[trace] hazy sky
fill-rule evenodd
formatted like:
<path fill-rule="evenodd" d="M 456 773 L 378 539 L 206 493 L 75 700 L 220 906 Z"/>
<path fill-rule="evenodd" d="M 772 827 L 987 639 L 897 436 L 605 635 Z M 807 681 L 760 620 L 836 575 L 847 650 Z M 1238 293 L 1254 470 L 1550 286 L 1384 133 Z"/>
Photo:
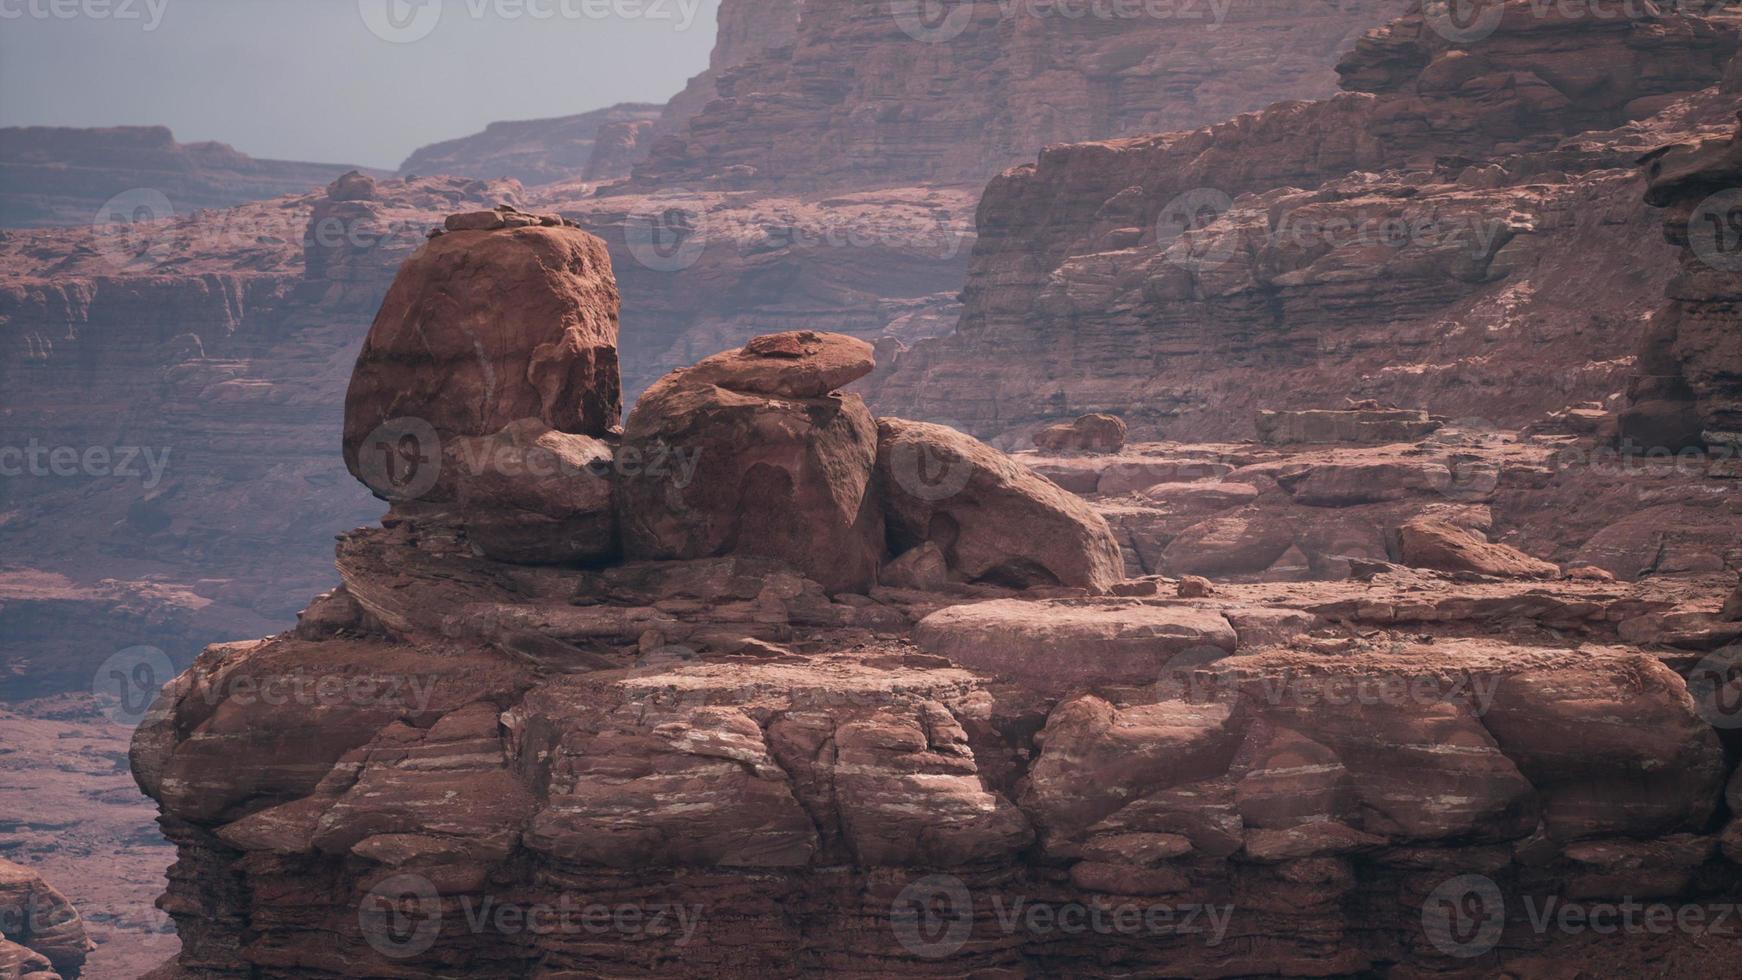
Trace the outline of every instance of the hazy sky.
<path fill-rule="evenodd" d="M 489 121 L 572 114 L 624 101 L 663 102 L 706 65 L 715 30 L 716 0 L 0 0 L 0 125 L 168 124 L 180 141 L 220 140 L 254 156 L 395 168 L 417 146 L 478 131 Z"/>

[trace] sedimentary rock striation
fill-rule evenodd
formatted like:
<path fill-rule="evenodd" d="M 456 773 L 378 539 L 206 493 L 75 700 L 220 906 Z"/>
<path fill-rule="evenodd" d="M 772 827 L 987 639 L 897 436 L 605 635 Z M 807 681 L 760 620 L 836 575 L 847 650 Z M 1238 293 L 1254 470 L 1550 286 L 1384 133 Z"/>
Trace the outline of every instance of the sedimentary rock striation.
<path fill-rule="evenodd" d="M 646 151 L 663 108 L 652 104 L 626 103 L 572 116 L 490 123 L 483 132 L 416 149 L 400 166 L 400 174 L 439 174 L 489 179 L 515 179 L 528 187 L 565 180 L 607 181 L 627 176 L 633 163 Z"/>
<path fill-rule="evenodd" d="M 675 133 L 655 144 L 649 158 L 636 169 L 633 185 L 675 184 L 748 188 L 858 188 L 919 183 L 977 183 L 1050 143 L 1203 125 L 1281 99 L 1319 97 L 1335 89 L 1330 67 L 1358 34 L 1402 12 L 1403 4 L 1376 0 L 1327 7 L 1279 0 L 1221 6 L 1182 4 L 975 3 L 943 9 L 916 3 L 867 4 L 838 0 L 806 2 L 790 38 L 715 76 L 716 97 Z"/>
<path fill-rule="evenodd" d="M 605 435 L 616 495 L 558 498 L 547 476 L 504 468 L 469 501 L 398 499 L 384 522 L 340 538 L 341 589 L 316 598 L 293 633 L 212 647 L 166 689 L 133 740 L 132 767 L 180 852 L 164 902 L 184 941 L 173 968 L 193 977 L 455 973 L 499 975 L 1347 975 L 1391 971 L 1688 968 L 1734 972 L 1736 947 L 1693 935 L 1631 936 L 1595 950 L 1571 932 L 1533 929 L 1529 910 L 1548 902 L 1723 902 L 1738 887 L 1737 786 L 1719 736 L 1734 674 L 1711 651 L 1739 632 L 1720 612 L 1734 576 L 1659 568 L 1649 582 L 1560 570 L 1473 532 L 1480 509 L 1556 489 L 1532 464 L 1561 443 L 1469 445 L 1448 454 L 1501 467 L 1495 483 L 1452 472 L 1413 445 L 1250 448 L 1244 462 L 1142 445 L 1055 461 L 1095 477 L 1083 500 L 968 437 L 934 425 L 871 416 L 839 387 L 869 370 L 872 352 L 847 336 L 772 334 L 671 375 L 635 407 L 621 440 Z M 1107 568 L 1123 487 L 1147 488 L 1164 520 L 1195 508 L 1339 514 L 1353 526 L 1434 532 L 1435 549 L 1399 540 L 1401 562 L 1346 554 L 1339 581 L 1291 582 L 1284 562 L 1177 590 L 1158 575 Z M 553 521 L 602 516 L 619 524 L 626 553 L 498 558 L 477 545 L 467 510 L 498 498 L 510 509 L 537 498 Z M 645 464 L 656 445 L 700 450 L 715 484 L 703 490 Z M 413 261 L 401 282 L 467 304 L 499 283 L 426 277 Z M 521 231 L 451 232 L 437 243 L 485 250 Z M 501 351 L 538 340 L 510 317 L 482 341 Z M 500 442 L 528 452 L 550 434 L 539 420 Z M 409 384 L 437 387 L 454 362 L 429 359 Z M 609 316 L 610 292 L 581 298 Z M 1442 572 L 1448 557 L 1490 562 Z"/>
<path fill-rule="evenodd" d="M 1640 10 L 1632 18 L 1556 12 L 1513 1 L 1493 6 L 1492 32 L 1455 44 L 1418 11 L 1362 38 L 1338 67 L 1348 92 L 1319 102 L 1286 102 L 1196 131 L 1054 147 L 990 182 L 981 202 L 961 319 L 953 336 L 919 344 L 872 386 L 872 402 L 894 413 L 949 420 L 983 435 L 1018 437 L 1042 425 L 1098 410 L 1119 413 L 1146 437 L 1225 438 L 1247 435 L 1256 409 L 1324 409 L 1351 394 L 1516 426 L 1581 402 L 1605 400 L 1626 384 L 1630 366 L 1610 353 L 1638 347 L 1641 322 L 1676 269 L 1673 250 L 1652 243 L 1656 215 L 1643 206 L 1633 157 L 1666 143 L 1728 133 L 1735 97 L 1713 90 L 1738 50 L 1729 20 Z"/>
<path fill-rule="evenodd" d="M 67 899 L 33 870 L 0 858 L 0 970 L 5 976 L 47 980 L 77 977 L 93 945 L 87 936 L 79 913 Z"/>

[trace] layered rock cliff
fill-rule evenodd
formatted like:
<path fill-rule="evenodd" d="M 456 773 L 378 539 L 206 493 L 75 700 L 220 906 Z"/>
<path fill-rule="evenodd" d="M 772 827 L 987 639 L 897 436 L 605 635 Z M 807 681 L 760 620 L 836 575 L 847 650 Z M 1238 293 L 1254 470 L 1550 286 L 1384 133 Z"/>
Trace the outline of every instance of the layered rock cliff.
<path fill-rule="evenodd" d="M 1358 34 L 1401 13 L 1403 3 L 1383 0 L 1327 5 L 1280 0 L 1232 4 L 975 3 L 939 6 L 917 3 L 867 4 L 838 0 L 809 0 L 790 41 L 751 57 L 713 79 L 718 95 L 682 128 L 655 144 L 650 158 L 636 170 L 633 185 L 805 189 L 979 182 L 1049 143 L 1201 125 L 1281 99 L 1318 97 L 1335 89 L 1330 66 Z"/>
<path fill-rule="evenodd" d="M 440 174 L 490 179 L 509 178 L 531 186 L 579 177 L 592 181 L 604 181 L 627 176 L 633 163 L 644 153 L 663 108 L 657 105 L 628 103 L 567 117 L 491 123 L 483 132 L 422 147 L 412 153 L 399 168 L 402 174 Z"/>
<path fill-rule="evenodd" d="M 98 129 L 43 127 L 0 128 L 0 227 L 86 226 L 108 217 L 99 213 L 107 205 L 124 213 L 127 221 L 140 206 L 159 217 L 184 216 L 199 208 L 222 208 L 320 187 L 352 168 L 348 166 L 255 159 L 217 142 L 180 144 L 166 127 L 122 127 Z"/>
<path fill-rule="evenodd" d="M 132 767 L 180 852 L 164 900 L 184 943 L 167 975 L 194 977 L 468 974 L 660 976 L 1331 975 L 1742 969 L 1735 944 L 1701 930 L 1543 928 L 1538 909 L 1661 905 L 1715 915 L 1742 883 L 1738 786 L 1719 734 L 1735 722 L 1729 654 L 1703 655 L 1742 634 L 1720 609 L 1734 577 L 1687 569 L 1631 584 L 1583 564 L 1563 569 L 1485 534 L 1479 513 L 1500 494 L 1548 495 L 1541 456 L 1566 442 L 1317 447 L 1205 458 L 1216 446 L 1069 457 L 1054 483 L 962 433 L 872 414 L 845 386 L 873 369 L 872 349 L 845 335 L 770 334 L 666 376 L 633 410 L 620 437 L 535 414 L 480 440 L 444 424 L 501 403 L 476 383 L 476 364 L 548 355 L 550 338 L 468 315 L 510 281 L 551 330 L 586 322 L 596 348 L 618 316 L 600 273 L 523 282 L 504 256 L 580 233 L 465 216 L 409 262 L 394 291 L 432 338 L 480 330 L 477 363 L 408 342 L 397 314 L 377 320 L 346 411 L 375 426 L 393 350 L 409 397 L 456 382 L 441 415 L 378 437 L 396 467 L 388 518 L 340 539 L 341 589 L 316 598 L 289 634 L 213 647 L 165 690 L 134 737 Z M 1348 553 L 1340 582 L 1290 583 L 1284 569 L 1249 584 L 1122 574 L 1106 497 L 1138 485 L 1167 513 L 1245 499 L 1252 510 L 1343 512 L 1349 526 L 1398 531 L 1397 552 Z M 1096 474 L 1087 502 L 1059 487 L 1071 467 Z M 566 388 L 556 405 L 609 401 L 613 388 Z M 1199 558 L 1235 536 L 1227 529 L 1176 554 Z M 436 261 L 453 250 L 477 250 L 477 266 Z M 1467 478 L 1472 461 L 1495 467 L 1495 484 Z"/>
<path fill-rule="evenodd" d="M 962 318 L 953 337 L 917 346 L 878 385 L 875 400 L 891 409 L 952 421 L 985 434 L 1018 433 L 1087 411 L 1123 411 L 1145 433 L 1218 438 L 1245 435 L 1258 408 L 1321 408 L 1353 395 L 1517 425 L 1572 404 L 1607 399 L 1625 387 L 1641 324 L 1674 269 L 1673 251 L 1654 245 L 1633 158 L 1664 143 L 1727 130 L 1734 97 L 1701 89 L 1720 80 L 1737 49 L 1728 20 L 1645 12 L 1630 20 L 1513 3 L 1496 6 L 1490 33 L 1456 44 L 1418 12 L 1363 38 L 1338 68 L 1350 92 L 1325 101 L 1283 103 L 1199 131 L 1056 147 L 991 182 L 981 202 Z"/>

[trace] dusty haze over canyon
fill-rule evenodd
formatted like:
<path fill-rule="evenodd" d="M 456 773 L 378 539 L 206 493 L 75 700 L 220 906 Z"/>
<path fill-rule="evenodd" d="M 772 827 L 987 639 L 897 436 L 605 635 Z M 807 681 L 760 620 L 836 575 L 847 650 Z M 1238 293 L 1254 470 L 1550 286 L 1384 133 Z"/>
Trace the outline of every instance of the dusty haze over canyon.
<path fill-rule="evenodd" d="M 1742 4 L 1540 0 L 717 0 L 373 0 L 320 4 L 0 1 L 0 910 L 0 978 L 663 977 L 1702 977 L 1742 971 Z"/>

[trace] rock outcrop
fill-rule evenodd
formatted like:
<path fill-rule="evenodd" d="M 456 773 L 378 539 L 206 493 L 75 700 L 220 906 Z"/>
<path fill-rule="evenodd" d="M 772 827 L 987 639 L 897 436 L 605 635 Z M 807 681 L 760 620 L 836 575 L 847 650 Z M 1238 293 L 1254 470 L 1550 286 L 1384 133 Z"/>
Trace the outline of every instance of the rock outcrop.
<path fill-rule="evenodd" d="M 1057 458 L 1058 471 L 1094 474 L 1087 501 L 973 439 L 938 425 L 872 417 L 843 386 L 869 370 L 874 352 L 844 335 L 771 334 L 667 377 L 637 403 L 615 452 L 616 512 L 629 556 L 552 564 L 482 555 L 446 506 L 397 505 L 382 525 L 342 535 L 337 556 L 344 589 L 318 598 L 295 633 L 212 647 L 168 686 L 134 737 L 131 765 L 180 854 L 165 901 L 184 942 L 176 967 L 196 976 L 531 975 L 1317 975 L 1577 967 L 1593 955 L 1577 936 L 1530 925 L 1542 903 L 1726 902 L 1742 880 L 1732 841 L 1722 669 L 1689 663 L 1737 632 L 1714 615 L 1734 578 L 1665 567 L 1676 546 L 1659 536 L 1648 582 L 1596 577 L 1531 581 L 1386 563 L 1385 528 L 1431 513 L 1470 526 L 1510 497 L 1601 496 L 1542 472 L 1548 444 L 1484 443 L 1452 426 L 1439 446 L 1126 448 Z M 1344 556 L 1335 582 L 1273 574 L 1162 599 L 1156 575 L 1124 576 L 1104 494 L 1153 494 L 1193 523 L 1230 506 L 1283 535 L 1262 569 L 1309 568 L 1299 514 L 1316 510 L 1371 529 L 1378 557 Z M 1680 934 L 1603 951 L 1611 971 L 1698 959 L 1705 971 L 1742 969 L 1735 947 Z M 659 443 L 697 446 L 718 482 L 701 493 L 628 475 Z M 459 310 L 501 292 L 500 282 L 404 276 L 412 308 L 438 293 Z M 504 314 L 478 339 L 505 360 L 527 364 L 545 335 Z M 555 498 L 542 476 L 505 473 L 467 502 Z M 489 250 L 540 228 L 446 233 L 430 248 Z M 427 357 L 407 385 L 435 391 L 464 361 Z M 489 439 L 527 453 L 550 433 L 530 424 Z M 1685 479 L 1653 491 L 1713 507 L 1724 506 Z M 1250 488 L 1205 496 L 1159 489 L 1202 481 Z M 1325 522 L 1321 558 L 1358 545 Z M 565 405 L 616 396 L 610 379 L 601 393 L 561 390 Z M 636 557 L 643 533 L 683 552 Z M 901 583 L 851 582 L 884 563 Z M 612 304 L 603 273 L 590 301 Z"/>
<path fill-rule="evenodd" d="M 1742 344 L 1736 327 L 1742 320 L 1742 116 L 1738 115 L 1739 130 L 1730 136 L 1665 146 L 1643 157 L 1649 204 L 1662 209 L 1665 240 L 1680 248 L 1676 277 L 1667 285 L 1669 304 L 1656 312 L 1638 356 L 1639 374 L 1629 387 L 1630 403 L 1619 419 L 1619 433 L 1630 452 L 1670 452 L 1709 447 L 1732 453 L 1742 448 Z"/>
<path fill-rule="evenodd" d="M 912 2 L 869 5 L 838 0 L 805 3 L 788 36 L 713 79 L 718 97 L 652 150 L 631 184 L 803 189 L 980 182 L 1050 143 L 1199 126 L 1282 99 L 1322 97 L 1336 87 L 1330 67 L 1358 34 L 1402 12 L 1403 3 L 1375 0 L 1324 7 L 1279 1 L 1213 8 L 1176 5 L 965 4 L 943 10 Z"/>
<path fill-rule="evenodd" d="M 1516 427 L 1574 403 L 1606 399 L 1627 382 L 1627 365 L 1583 352 L 1634 349 L 1650 299 L 1675 271 L 1672 250 L 1642 244 L 1654 219 L 1640 204 L 1631 158 L 1665 142 L 1729 125 L 1734 99 L 1701 89 L 1719 82 L 1736 50 L 1737 34 L 1726 18 L 1647 10 L 1611 17 L 1514 1 L 1493 6 L 1492 32 L 1455 44 L 1417 11 L 1362 39 L 1338 67 L 1348 92 L 1319 102 L 1286 102 L 1199 130 L 1045 148 L 1036 161 L 992 179 L 982 199 L 961 319 L 953 336 L 919 343 L 873 381 L 868 396 L 883 412 L 949 419 L 981 436 L 1019 439 L 1041 426 L 1096 410 L 1120 413 L 1139 435 L 1192 439 L 1242 437 L 1258 409 L 1313 409 L 1369 397 Z M 1389 351 L 1382 365 L 1366 355 L 1378 343 Z M 1553 387 L 1530 382 L 1547 373 L 1561 380 Z"/>
<path fill-rule="evenodd" d="M 766 336 L 666 377 L 643 394 L 625 426 L 622 456 L 644 464 L 623 475 L 617 497 L 626 555 L 633 559 L 693 559 L 740 553 L 783 560 L 831 590 L 866 591 L 874 584 L 884 549 L 884 526 L 872 485 L 879 440 L 878 425 L 859 396 L 836 391 L 873 369 L 871 346 L 844 336 L 801 332 Z"/>
<path fill-rule="evenodd" d="M 305 191 L 325 184 L 352 168 L 348 166 L 255 159 L 217 142 L 178 144 L 168 128 L 135 126 L 95 129 L 47 127 L 0 127 L 0 227 L 85 226 L 112 219 L 101 211 L 107 206 L 123 213 L 119 220 L 130 221 L 141 206 L 160 219 L 188 215 L 201 208 L 221 208 Z"/>
<path fill-rule="evenodd" d="M 93 945 L 87 937 L 82 919 L 70 901 L 34 871 L 0 858 L 0 976 L 29 978 L 45 980 L 58 976 L 70 979 L 78 976 Z"/>

